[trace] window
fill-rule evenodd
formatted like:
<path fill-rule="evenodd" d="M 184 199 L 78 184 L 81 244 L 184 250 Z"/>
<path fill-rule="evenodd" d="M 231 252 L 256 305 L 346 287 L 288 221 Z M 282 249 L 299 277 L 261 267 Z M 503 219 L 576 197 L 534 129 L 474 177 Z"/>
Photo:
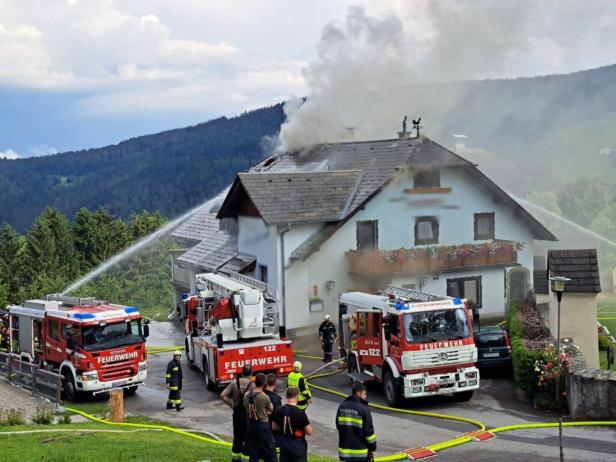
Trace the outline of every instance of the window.
<path fill-rule="evenodd" d="M 49 334 L 50 338 L 56 341 L 59 341 L 60 339 L 59 326 L 57 321 L 51 320 L 49 322 Z"/>
<path fill-rule="evenodd" d="M 425 188 L 440 187 L 440 173 L 437 169 L 432 171 L 421 171 L 414 174 L 414 188 Z"/>
<path fill-rule="evenodd" d="M 357 243 L 357 250 L 366 251 L 376 250 L 378 247 L 378 220 L 371 220 L 369 221 L 359 221 L 356 223 Z"/>
<path fill-rule="evenodd" d="M 417 217 L 415 223 L 415 245 L 428 244 L 434 244 L 438 243 L 439 227 L 438 220 L 434 217 Z"/>
<path fill-rule="evenodd" d="M 495 213 L 475 213 L 474 216 L 474 239 L 476 240 L 495 239 Z"/>
<path fill-rule="evenodd" d="M 451 279 L 447 279 L 447 295 L 451 297 L 468 299 L 467 300 L 481 309 L 482 305 L 482 297 L 481 276 L 477 277 L 461 278 Z"/>
<path fill-rule="evenodd" d="M 265 283 L 268 283 L 268 267 L 265 265 L 258 265 L 259 271 L 259 280 Z"/>

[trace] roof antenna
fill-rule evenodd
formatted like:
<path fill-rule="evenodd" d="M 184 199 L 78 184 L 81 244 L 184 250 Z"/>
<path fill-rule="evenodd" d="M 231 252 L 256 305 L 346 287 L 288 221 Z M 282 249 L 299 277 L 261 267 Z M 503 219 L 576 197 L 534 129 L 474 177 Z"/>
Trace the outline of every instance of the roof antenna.
<path fill-rule="evenodd" d="M 421 117 L 420 117 L 416 120 L 412 119 L 413 127 L 413 128 L 416 132 L 416 138 L 419 138 L 420 136 L 420 128 L 422 128 L 420 125 Z"/>
<path fill-rule="evenodd" d="M 399 139 L 408 139 L 410 138 L 410 134 L 407 130 L 407 120 L 408 116 L 405 115 L 402 122 L 402 131 L 398 133 Z"/>

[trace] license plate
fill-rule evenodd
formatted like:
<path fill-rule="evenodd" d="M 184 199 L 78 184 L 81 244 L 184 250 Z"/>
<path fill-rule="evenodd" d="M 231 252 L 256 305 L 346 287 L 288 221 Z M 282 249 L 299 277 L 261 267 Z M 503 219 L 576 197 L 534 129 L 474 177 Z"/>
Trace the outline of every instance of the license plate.
<path fill-rule="evenodd" d="M 437 384 L 441 386 L 444 385 L 448 385 L 454 383 L 454 379 L 438 379 L 437 382 Z"/>
<path fill-rule="evenodd" d="M 492 353 L 483 353 L 483 357 L 486 358 L 499 357 L 499 353 L 498 352 L 494 352 Z"/>
<path fill-rule="evenodd" d="M 119 382 L 114 382 L 112 383 L 112 387 L 120 387 L 125 385 L 129 382 L 125 381 L 117 381 Z"/>

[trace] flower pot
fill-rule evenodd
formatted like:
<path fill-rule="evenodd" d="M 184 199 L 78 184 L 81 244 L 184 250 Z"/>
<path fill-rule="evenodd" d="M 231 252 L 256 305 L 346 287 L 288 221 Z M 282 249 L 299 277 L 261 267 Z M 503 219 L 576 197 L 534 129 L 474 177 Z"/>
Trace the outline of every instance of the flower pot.
<path fill-rule="evenodd" d="M 462 258 L 459 256 L 457 256 L 453 258 L 450 257 L 447 262 L 446 268 L 448 269 L 452 269 L 459 268 L 462 266 Z"/>
<path fill-rule="evenodd" d="M 501 246 L 496 252 L 496 259 L 497 263 L 506 263 L 513 262 L 517 260 L 514 249 L 511 246 L 507 245 L 505 246 Z"/>
<path fill-rule="evenodd" d="M 494 264 L 498 263 L 497 254 L 494 252 L 487 254 L 487 263 L 490 264 Z"/>
<path fill-rule="evenodd" d="M 474 254 L 468 254 L 470 255 L 465 255 L 463 258 L 463 265 L 466 266 L 479 266 L 486 263 L 488 259 L 484 257 L 486 256 Z"/>
<path fill-rule="evenodd" d="M 430 270 L 437 271 L 441 271 L 445 269 L 446 269 L 448 261 L 446 256 L 436 256 L 430 258 L 429 263 Z"/>

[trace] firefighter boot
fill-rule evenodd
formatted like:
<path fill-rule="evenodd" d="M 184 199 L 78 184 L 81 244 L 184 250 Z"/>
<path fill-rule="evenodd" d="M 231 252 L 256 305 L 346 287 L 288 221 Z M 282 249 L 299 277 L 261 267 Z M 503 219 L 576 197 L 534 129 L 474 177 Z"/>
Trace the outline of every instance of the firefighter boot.
<path fill-rule="evenodd" d="M 184 406 L 180 404 L 176 404 L 176 408 L 177 412 L 183 411 L 182 410 L 186 408 Z"/>
<path fill-rule="evenodd" d="M 174 408 L 174 404 L 168 401 L 167 404 L 166 409 L 169 410 Z"/>

